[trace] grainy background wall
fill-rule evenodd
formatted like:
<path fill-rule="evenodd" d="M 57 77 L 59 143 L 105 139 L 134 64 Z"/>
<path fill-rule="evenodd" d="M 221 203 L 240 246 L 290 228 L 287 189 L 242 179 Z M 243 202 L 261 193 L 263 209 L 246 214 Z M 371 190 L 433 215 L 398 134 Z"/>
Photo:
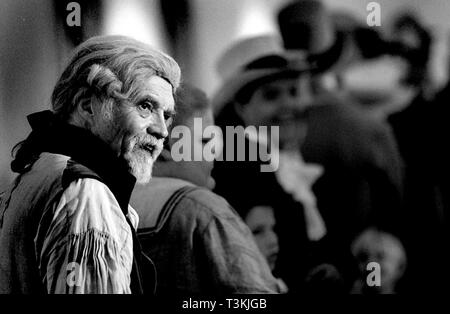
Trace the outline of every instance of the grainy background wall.
<path fill-rule="evenodd" d="M 56 22 L 53 0 L 2 0 L 0 6 L 0 191 L 4 189 L 14 176 L 8 168 L 11 160 L 10 151 L 14 144 L 25 138 L 30 130 L 26 121 L 26 115 L 35 111 L 48 108 L 51 92 L 71 48 L 61 30 L 61 25 Z M 190 9 L 190 27 L 183 38 L 185 45 L 179 45 L 175 55 L 182 66 L 185 81 L 189 81 L 203 88 L 211 96 L 219 85 L 219 80 L 215 72 L 214 63 L 220 53 L 235 39 L 257 33 L 278 32 L 275 22 L 275 13 L 287 0 L 184 0 Z M 149 1 L 139 0 L 126 1 L 114 0 L 108 1 L 102 0 L 102 10 L 98 13 L 101 21 L 96 21 L 99 26 L 87 32 L 88 35 L 118 33 L 134 35 L 170 53 L 174 52 L 161 15 L 160 1 L 154 0 Z M 382 20 L 382 29 L 388 24 L 390 16 L 405 8 L 416 10 L 433 31 L 435 38 L 435 57 L 432 66 L 436 80 L 441 83 L 446 80 L 447 68 L 446 64 L 448 31 L 450 27 L 450 0 L 378 0 L 381 6 Z M 335 9 L 346 9 L 365 19 L 367 14 L 366 7 L 370 0 L 325 0 L 329 7 Z M 84 19 L 82 23 L 90 23 Z"/>

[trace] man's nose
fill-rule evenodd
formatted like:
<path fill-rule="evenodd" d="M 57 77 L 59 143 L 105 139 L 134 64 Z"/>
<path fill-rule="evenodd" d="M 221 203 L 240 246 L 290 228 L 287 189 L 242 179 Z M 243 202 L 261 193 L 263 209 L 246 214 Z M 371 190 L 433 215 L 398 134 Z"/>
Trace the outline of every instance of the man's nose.
<path fill-rule="evenodd" d="M 161 110 L 153 116 L 153 120 L 147 128 L 147 132 L 152 135 L 159 139 L 163 139 L 167 137 L 169 135 L 163 111 Z"/>

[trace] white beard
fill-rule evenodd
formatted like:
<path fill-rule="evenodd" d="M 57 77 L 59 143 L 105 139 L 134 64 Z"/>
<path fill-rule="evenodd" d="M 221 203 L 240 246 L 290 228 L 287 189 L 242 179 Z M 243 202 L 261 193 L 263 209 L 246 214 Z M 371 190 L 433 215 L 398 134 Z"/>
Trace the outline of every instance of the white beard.
<path fill-rule="evenodd" d="M 161 152 L 163 146 L 163 142 L 147 136 L 139 136 L 132 139 L 128 146 L 130 149 L 124 156 L 129 166 L 131 174 L 136 177 L 136 183 L 141 184 L 147 184 L 152 177 L 152 171 L 154 163 L 157 158 Z M 140 145 L 143 143 L 148 143 L 151 142 L 154 144 L 154 151 L 151 153 Z"/>
<path fill-rule="evenodd" d="M 154 162 L 153 158 L 148 152 L 138 148 L 134 148 L 133 151 L 126 155 L 125 158 L 130 168 L 130 172 L 136 179 L 136 184 L 147 184 L 152 177 L 152 170 Z"/>
<path fill-rule="evenodd" d="M 154 162 L 159 155 L 162 149 L 163 141 L 159 140 L 148 134 L 141 134 L 130 137 L 125 136 L 125 140 L 119 137 L 119 144 L 117 144 L 117 134 L 121 134 L 120 126 L 124 124 L 121 121 L 122 117 L 119 112 L 110 113 L 109 111 L 105 111 L 102 116 L 95 121 L 89 128 L 92 133 L 110 145 L 113 150 L 118 152 L 119 158 L 124 159 L 127 163 L 129 172 L 135 177 L 138 184 L 145 184 L 149 182 L 152 176 L 152 170 Z M 154 144 L 154 150 L 151 152 L 142 147 L 143 144 Z"/>

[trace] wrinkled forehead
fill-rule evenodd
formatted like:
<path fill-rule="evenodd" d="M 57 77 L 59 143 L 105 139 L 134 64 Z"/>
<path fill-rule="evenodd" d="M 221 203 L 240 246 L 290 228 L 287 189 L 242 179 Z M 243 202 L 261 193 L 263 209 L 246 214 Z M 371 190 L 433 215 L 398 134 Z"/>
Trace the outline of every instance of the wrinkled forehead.
<path fill-rule="evenodd" d="M 151 100 L 158 102 L 160 106 L 166 107 L 163 109 L 173 110 L 175 106 L 174 93 L 172 85 L 164 78 L 155 74 L 151 75 L 147 75 L 142 73 L 136 76 L 132 84 L 131 89 L 131 93 L 130 97 L 133 101 L 137 102 L 140 100 L 147 98 L 151 98 Z"/>

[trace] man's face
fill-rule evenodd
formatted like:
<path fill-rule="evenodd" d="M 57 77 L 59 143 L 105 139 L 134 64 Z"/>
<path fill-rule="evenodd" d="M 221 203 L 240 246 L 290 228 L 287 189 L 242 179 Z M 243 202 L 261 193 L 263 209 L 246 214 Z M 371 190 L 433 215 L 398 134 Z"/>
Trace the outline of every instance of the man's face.
<path fill-rule="evenodd" d="M 305 109 L 311 105 L 312 99 L 310 80 L 308 76 L 304 75 L 299 78 L 281 78 L 262 84 L 255 90 L 248 103 L 242 106 L 242 117 L 246 125 L 265 126 L 280 126 L 280 144 L 288 144 L 292 142 L 301 143 L 306 132 L 306 124 L 304 120 Z"/>
<path fill-rule="evenodd" d="M 96 135 L 109 144 L 118 157 L 126 161 L 130 169 L 130 173 L 136 177 L 138 183 L 146 183 L 150 180 L 154 161 L 162 151 L 164 138 L 168 136 L 168 127 L 171 122 L 174 111 L 174 100 L 172 92 L 172 86 L 165 80 L 158 76 L 152 76 L 138 81 L 137 94 L 133 101 L 126 101 L 116 105 L 111 117 L 105 116 L 105 112 L 98 106 L 94 106 L 94 122 L 91 131 Z"/>

